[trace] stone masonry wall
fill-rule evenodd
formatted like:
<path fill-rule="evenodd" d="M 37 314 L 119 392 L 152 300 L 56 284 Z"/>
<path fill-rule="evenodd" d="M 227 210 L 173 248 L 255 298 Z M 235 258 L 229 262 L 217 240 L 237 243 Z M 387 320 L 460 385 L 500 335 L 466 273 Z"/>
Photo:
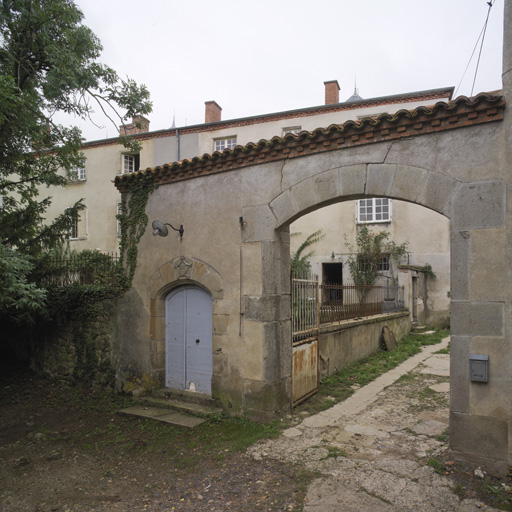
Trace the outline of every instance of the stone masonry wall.
<path fill-rule="evenodd" d="M 113 390 L 115 374 L 112 363 L 112 345 L 115 332 L 115 310 L 116 302 L 112 300 L 107 300 L 94 304 L 99 312 L 95 318 L 85 318 L 76 316 L 70 317 L 57 323 L 47 332 L 43 336 L 34 351 L 30 367 L 35 371 L 53 379 L 64 380 L 72 383 L 89 387 L 93 390 L 107 389 Z"/>

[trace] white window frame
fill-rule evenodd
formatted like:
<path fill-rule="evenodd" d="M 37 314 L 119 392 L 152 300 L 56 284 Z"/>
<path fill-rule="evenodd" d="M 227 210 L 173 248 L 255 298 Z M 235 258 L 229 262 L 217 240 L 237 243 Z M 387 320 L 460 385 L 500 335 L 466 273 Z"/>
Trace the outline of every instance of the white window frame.
<path fill-rule="evenodd" d="M 82 181 L 86 181 L 86 172 L 85 165 L 82 165 L 84 166 L 74 167 L 71 171 L 71 181 L 74 182 Z"/>
<path fill-rule="evenodd" d="M 293 134 L 297 134 L 301 132 L 302 131 L 302 127 L 300 126 L 292 126 L 288 127 L 282 128 L 282 135 L 283 137 L 290 133 Z"/>
<path fill-rule="evenodd" d="M 366 199 L 356 200 L 356 219 L 358 224 L 388 223 L 392 222 L 392 200 L 388 198 L 364 198 Z M 382 201 L 387 201 L 388 207 L 388 213 L 386 217 L 377 219 L 376 216 L 383 216 L 382 212 L 377 214 L 377 210 L 383 206 L 382 204 L 378 204 Z M 363 200 L 366 208 L 371 207 L 371 218 L 368 218 L 369 212 L 368 214 L 368 210 L 365 215 L 361 215 L 361 209 L 363 205 Z"/>
<path fill-rule="evenodd" d="M 68 232 L 68 239 L 72 241 L 74 240 L 78 240 L 79 238 L 79 223 L 80 217 L 79 213 L 75 216 L 70 216 L 72 224 Z"/>
<path fill-rule="evenodd" d="M 129 174 L 140 170 L 140 153 L 121 153 L 121 174 Z M 139 161 L 139 167 L 137 168 L 136 162 L 138 157 Z"/>
<path fill-rule="evenodd" d="M 84 209 L 78 212 L 76 218 L 72 219 L 73 223 L 67 237 L 71 241 L 84 240 L 88 238 L 88 210 L 86 206 Z"/>
<path fill-rule="evenodd" d="M 224 137 L 222 138 L 214 139 L 214 151 L 218 151 L 221 152 L 225 150 L 226 149 L 232 149 L 236 147 L 237 143 L 237 137 L 236 135 L 234 136 Z"/>

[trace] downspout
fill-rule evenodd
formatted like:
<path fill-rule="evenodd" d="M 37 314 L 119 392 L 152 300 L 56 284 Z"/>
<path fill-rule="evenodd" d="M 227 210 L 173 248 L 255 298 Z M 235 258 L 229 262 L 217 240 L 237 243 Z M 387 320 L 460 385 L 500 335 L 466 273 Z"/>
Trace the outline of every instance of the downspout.
<path fill-rule="evenodd" d="M 176 129 L 176 148 L 177 154 L 176 161 L 180 162 L 180 144 L 179 131 L 180 130 Z"/>

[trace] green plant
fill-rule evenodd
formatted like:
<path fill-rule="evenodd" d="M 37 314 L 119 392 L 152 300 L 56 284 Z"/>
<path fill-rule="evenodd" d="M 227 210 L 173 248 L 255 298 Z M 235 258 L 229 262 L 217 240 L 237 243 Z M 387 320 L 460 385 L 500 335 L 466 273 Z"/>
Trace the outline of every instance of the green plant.
<path fill-rule="evenodd" d="M 138 252 L 138 244 L 145 231 L 148 222 L 148 218 L 145 211 L 149 196 L 157 187 L 154 183 L 151 173 L 148 173 L 136 180 L 127 181 L 124 185 L 128 191 L 122 194 L 120 213 L 116 216 L 120 224 L 121 237 L 120 246 L 121 261 L 120 262 L 120 281 L 125 290 L 131 286 L 136 267 Z"/>
<path fill-rule="evenodd" d="M 441 442 L 445 442 L 448 438 L 449 434 L 449 428 L 448 428 L 444 430 L 442 434 L 435 436 L 435 439 Z"/>
<path fill-rule="evenodd" d="M 398 245 L 393 241 L 388 241 L 390 233 L 386 231 L 374 233 L 366 226 L 358 227 L 355 246 L 349 243 L 345 234 L 345 244 L 352 254 L 348 257 L 347 262 L 354 284 L 361 286 L 370 286 L 374 284 L 380 274 L 379 268 L 385 255 L 391 260 L 398 261 L 407 251 L 408 241 Z"/>
<path fill-rule="evenodd" d="M 309 235 L 299 247 L 296 252 L 291 255 L 290 262 L 290 266 L 292 273 L 299 274 L 305 274 L 309 273 L 311 269 L 311 265 L 308 259 L 314 254 L 314 250 L 303 255 L 304 251 L 325 237 L 321 229 Z M 292 237 L 298 235 L 298 233 L 292 233 Z"/>
<path fill-rule="evenodd" d="M 346 453 L 341 449 L 337 447 L 332 446 L 328 446 L 327 448 L 328 452 L 328 458 L 346 457 Z"/>
<path fill-rule="evenodd" d="M 461 484 L 457 483 L 453 489 L 454 492 L 461 500 L 464 499 L 465 495 L 465 489 Z"/>
<path fill-rule="evenodd" d="M 435 472 L 441 474 L 445 472 L 446 471 L 446 467 L 444 463 L 444 462 L 441 461 L 434 457 L 430 457 L 427 461 L 427 465 L 433 468 Z"/>

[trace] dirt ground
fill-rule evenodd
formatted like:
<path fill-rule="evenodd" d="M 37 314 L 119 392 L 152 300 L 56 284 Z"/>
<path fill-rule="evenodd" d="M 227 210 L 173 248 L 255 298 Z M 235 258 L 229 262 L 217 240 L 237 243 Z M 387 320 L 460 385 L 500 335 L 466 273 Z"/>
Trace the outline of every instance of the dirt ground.
<path fill-rule="evenodd" d="M 183 511 L 301 510 L 306 488 L 307 475 L 299 468 L 273 461 L 255 461 L 241 452 L 217 453 L 196 460 L 178 446 L 170 446 L 164 441 L 154 444 L 163 431 L 143 421 L 115 415 L 108 399 L 89 411 L 80 403 L 81 397 L 76 390 L 25 375 L 22 379 L 10 379 L 3 382 L 0 395 L 0 512 L 68 512 L 117 511 L 121 512 L 152 511 L 156 512 Z"/>
<path fill-rule="evenodd" d="M 170 438 L 158 423 L 118 416 L 114 411 L 125 406 L 120 399 L 89 397 L 72 388 L 26 375 L 2 379 L 0 391 L 0 512 L 188 511 L 297 511 L 366 510 L 495 510 L 512 510 L 512 479 L 482 469 L 482 479 L 475 475 L 476 467 L 454 460 L 448 450 L 448 395 L 445 389 L 450 378 L 423 373 L 420 367 L 381 393 L 373 404 L 360 413 L 324 428 L 305 428 L 298 418 L 288 418 L 291 426 L 278 438 L 256 443 L 247 450 L 224 449 L 222 443 L 206 453 L 203 445 L 213 442 L 206 438 L 191 445 L 191 437 L 183 431 Z"/>

